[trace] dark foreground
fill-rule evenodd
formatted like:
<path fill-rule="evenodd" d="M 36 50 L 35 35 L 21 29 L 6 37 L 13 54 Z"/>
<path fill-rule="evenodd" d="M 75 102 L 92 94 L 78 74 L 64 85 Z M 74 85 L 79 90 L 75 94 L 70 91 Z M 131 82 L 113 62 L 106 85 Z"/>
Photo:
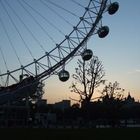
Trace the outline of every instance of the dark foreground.
<path fill-rule="evenodd" d="M 76 140 L 74 139 L 81 140 L 85 140 L 108 139 L 114 140 L 119 139 L 119 140 L 124 139 L 129 139 L 133 140 L 138 139 L 138 138 L 140 135 L 140 128 L 119 128 L 112 129 L 110 128 L 106 129 L 104 128 L 100 129 L 102 128 L 98 129 L 2 129 L 0 133 L 2 138 L 4 135 L 4 139 L 18 138 L 19 139 L 30 139 L 51 140 L 55 139 L 58 140 Z"/>

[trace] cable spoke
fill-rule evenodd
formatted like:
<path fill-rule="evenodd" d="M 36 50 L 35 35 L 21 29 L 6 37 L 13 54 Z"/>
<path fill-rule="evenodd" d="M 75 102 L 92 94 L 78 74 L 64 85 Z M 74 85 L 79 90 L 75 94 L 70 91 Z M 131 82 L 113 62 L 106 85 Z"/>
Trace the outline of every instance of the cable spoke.
<path fill-rule="evenodd" d="M 1 81 L 0 86 L 4 84 L 7 89 L 11 87 L 22 85 L 21 89 L 22 88 L 27 87 L 35 88 L 39 85 L 35 84 L 36 87 L 32 87 L 36 82 L 49 78 L 52 75 L 56 74 L 58 75 L 61 70 L 66 68 L 65 65 L 69 63 L 75 56 L 79 56 L 87 47 L 87 43 L 91 36 L 97 33 L 98 29 L 102 26 L 102 15 L 106 10 L 108 0 L 94 0 L 82 1 L 70 0 L 64 3 L 64 5 L 61 4 L 62 1 L 40 0 L 37 1 L 33 0 L 13 0 L 12 2 L 7 0 L 0 0 L 0 4 L 2 12 L 0 10 L 0 27 L 6 36 L 14 54 L 20 65 L 18 68 L 15 61 L 13 68 L 8 65 L 11 61 L 4 51 L 3 45 L 0 46 L 0 53 L 2 60 L 2 64 L 5 65 L 5 68 L 0 69 L 0 75 Z M 16 45 L 24 45 L 20 47 L 21 51 L 18 51 Z M 24 50 L 27 50 L 29 54 L 24 54 Z M 11 91 L 6 90 L 7 96 Z M 18 92 L 22 92 L 20 88 Z M 7 20 L 7 23 L 3 22 Z M 4 36 L 2 40 L 5 40 Z M 72 5 L 67 5 L 67 3 L 70 4 Z M 53 15 L 55 17 L 50 17 Z M 16 93 L 18 91 L 13 91 Z M 39 52 L 41 49 L 41 53 Z M 21 63 L 25 63 L 24 65 Z M 5 19 L 2 18 L 5 17 Z M 0 102 L 1 105 L 1 99 Z"/>

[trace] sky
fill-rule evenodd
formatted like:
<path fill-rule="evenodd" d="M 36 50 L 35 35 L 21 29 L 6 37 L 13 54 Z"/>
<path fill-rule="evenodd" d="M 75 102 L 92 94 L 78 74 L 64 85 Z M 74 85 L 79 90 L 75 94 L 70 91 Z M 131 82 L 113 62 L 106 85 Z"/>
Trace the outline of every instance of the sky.
<path fill-rule="evenodd" d="M 93 50 L 93 54 L 99 57 L 105 69 L 107 82 L 112 82 L 116 81 L 120 83 L 120 87 L 125 89 L 126 97 L 129 91 L 136 100 L 140 100 L 140 85 L 139 87 L 140 79 L 140 39 L 139 35 L 140 31 L 139 24 L 140 26 L 140 19 L 139 15 L 140 11 L 140 0 L 116 0 L 120 4 L 119 10 L 116 14 L 112 16 L 105 13 L 103 17 L 103 24 L 109 26 L 110 30 L 109 35 L 105 38 L 101 39 L 96 36 L 92 36 L 87 44 L 89 48 Z M 3 4 L 12 18 L 16 26 L 22 34 L 25 40 L 31 51 L 35 57 L 40 57 L 44 52 L 40 48 L 36 48 L 36 43 L 28 32 L 24 25 L 25 24 L 42 44 L 44 46 L 50 49 L 53 49 L 49 46 L 52 42 L 48 42 L 47 38 L 44 32 L 40 28 L 27 13 L 20 5 L 17 0 L 1 0 Z M 70 97 L 79 98 L 73 93 L 71 93 L 69 88 L 73 80 L 72 77 L 65 83 L 59 81 L 58 76 L 54 75 L 49 78 L 45 81 L 45 85 L 44 89 L 45 93 L 43 97 L 45 99 L 47 99 L 48 103 L 52 103 L 66 99 Z M 31 62 L 32 58 L 29 53 L 26 46 L 21 39 L 18 34 L 14 27 L 11 23 L 10 19 L 3 8 L 2 4 L 0 2 L 0 21 L 2 21 L 7 31 L 18 54 L 22 60 L 23 65 Z M 6 62 L 9 68 L 18 68 L 20 65 L 10 44 L 3 29 L 2 23 L 0 25 L 0 46 L 4 54 Z M 65 33 L 69 33 L 71 31 L 71 27 L 63 21 L 58 18 L 53 18 L 53 13 L 47 12 L 46 7 L 41 5 L 38 0 L 35 0 L 34 7 L 39 9 L 46 18 L 50 21 L 56 25 L 59 29 Z M 39 22 L 50 34 L 55 40 L 59 42 L 63 36 L 57 31 L 44 21 L 32 11 L 30 10 L 32 15 L 34 15 Z M 75 13 L 77 13 L 79 16 L 83 14 L 83 9 L 77 9 L 76 5 L 70 5 L 68 0 L 53 0 L 56 2 Z M 58 8 L 56 11 L 61 13 L 66 19 L 75 25 L 78 21 L 76 17 L 73 16 L 62 11 Z M 72 60 L 65 68 L 69 71 L 71 75 L 75 72 L 76 62 L 79 57 Z M 15 9 L 15 12 L 19 14 L 21 19 L 17 18 L 17 17 L 10 9 L 6 3 L 6 1 Z M 6 71 L 6 68 L 4 68 L 4 62 L 0 61 L 1 66 L 0 71 Z M 77 0 L 77 1 L 87 5 L 87 1 L 83 0 Z M 32 0 L 28 0 L 29 4 L 32 4 Z M 23 5 L 29 10 L 30 9 L 27 5 Z M 20 20 L 24 20 L 22 25 Z M 2 61 L 2 57 L 0 54 L 0 58 Z M 94 96 L 98 96 L 96 92 Z M 23 1 L 19 0 L 20 1 L 23 3 Z"/>
<path fill-rule="evenodd" d="M 140 11 L 140 1 L 138 0 L 118 0 L 116 1 L 119 2 L 119 6 L 120 4 L 119 10 L 116 14 L 112 16 L 108 15 L 105 15 L 103 19 L 103 23 L 108 26 L 109 26 L 110 30 L 109 34 L 106 38 L 102 39 L 93 36 L 91 40 L 88 43 L 88 47 L 92 49 L 94 54 L 98 56 L 102 63 L 105 69 L 106 75 L 105 79 L 106 78 L 108 82 L 112 82 L 116 81 L 119 82 L 120 87 L 125 89 L 125 96 L 127 96 L 129 91 L 133 97 L 138 101 L 140 98 L 140 85 L 139 87 L 140 81 L 140 38 L 139 34 L 140 30 L 139 26 L 140 24 L 140 19 L 139 15 Z M 71 93 L 69 87 L 74 79 L 70 78 L 70 80 L 66 83 L 62 83 L 58 81 L 55 79 L 57 85 L 50 83 L 53 83 L 53 78 L 49 78 L 47 82 L 46 94 L 44 95 L 48 100 L 48 102 L 60 101 L 62 99 L 69 99 L 69 97 L 73 97 L 78 98 L 75 94 L 76 93 Z M 76 67 L 76 63 L 71 62 L 73 63 L 69 66 L 68 67 L 67 65 L 68 69 L 72 66 Z M 75 73 L 73 69 L 71 73 Z M 56 91 L 57 88 L 57 93 Z"/>

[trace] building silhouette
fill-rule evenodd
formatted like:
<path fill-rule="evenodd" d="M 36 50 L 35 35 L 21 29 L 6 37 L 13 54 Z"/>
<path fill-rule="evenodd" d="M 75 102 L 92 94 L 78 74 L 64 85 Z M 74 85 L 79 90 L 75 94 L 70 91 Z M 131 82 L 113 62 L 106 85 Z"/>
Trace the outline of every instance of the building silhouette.
<path fill-rule="evenodd" d="M 28 127 L 35 128 L 84 128 L 91 127 L 89 128 L 96 127 L 131 127 L 135 125 L 135 126 L 140 127 L 140 103 L 135 101 L 135 100 L 131 95 L 129 92 L 127 97 L 126 97 L 122 100 L 113 99 L 106 95 L 102 100 L 98 101 L 90 102 L 89 106 L 87 109 L 80 106 L 76 104 L 77 105 L 71 105 L 71 101 L 69 100 L 63 100 L 59 102 L 57 102 L 53 104 L 47 104 L 47 100 L 45 99 L 41 99 L 34 103 L 29 102 L 28 104 L 23 102 L 20 102 L 12 105 L 8 104 L 2 105 L 0 107 L 0 128 L 30 128 Z"/>

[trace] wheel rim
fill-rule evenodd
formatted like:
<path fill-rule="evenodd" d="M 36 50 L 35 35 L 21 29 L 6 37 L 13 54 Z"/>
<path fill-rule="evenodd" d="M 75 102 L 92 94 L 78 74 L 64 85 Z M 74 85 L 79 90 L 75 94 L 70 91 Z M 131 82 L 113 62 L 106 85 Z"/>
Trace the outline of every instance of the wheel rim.
<path fill-rule="evenodd" d="M 90 7 L 93 6 L 92 3 L 95 0 L 90 0 L 85 12 L 84 13 L 82 17 L 80 19 L 79 23 L 75 26 L 73 30 L 69 35 L 65 36 L 64 40 L 62 41 L 53 49 L 52 50 L 41 57 L 26 65 L 20 67 L 14 70 L 8 71 L 5 73 L 1 73 L 0 76 L 11 76 L 11 74 L 14 78 L 15 73 L 23 73 L 23 71 L 26 72 L 28 71 L 28 73 L 32 74 L 38 78 L 40 79 L 46 76 L 49 76 L 54 71 L 58 68 L 63 65 L 72 57 L 76 54 L 78 50 L 84 46 L 84 45 L 88 40 L 93 33 L 94 35 L 94 33 L 96 29 L 95 28 L 99 22 L 102 17 L 102 15 L 106 7 L 107 0 L 102 0 L 101 4 L 100 5 L 100 9 L 97 17 L 93 19 L 87 16 L 96 10 L 94 9 L 93 9 L 89 11 Z M 43 65 L 41 61 L 46 58 L 51 61 L 50 59 L 56 59 L 53 61 L 58 61 L 53 66 L 49 66 L 49 64 L 45 66 L 47 70 L 46 70 L 40 74 L 39 75 L 34 73 L 34 75 L 30 70 L 29 72 L 28 67 L 31 67 L 33 64 L 35 68 L 37 64 L 39 66 Z M 65 55 L 66 53 L 64 52 L 68 51 L 68 49 L 64 50 L 64 49 L 62 46 L 68 47 L 66 45 L 62 45 L 66 43 L 64 42 L 69 42 L 71 46 L 70 45 L 71 51 L 71 53 L 69 50 L 69 53 L 67 56 Z M 59 56 L 57 60 L 57 56 L 54 56 L 54 58 L 52 58 L 57 49 L 58 51 L 56 52 L 61 53 L 63 53 L 60 55 L 64 55 L 66 56 L 60 56 L 63 58 L 59 58 Z M 91 29 L 84 28 L 80 30 L 80 28 L 82 28 L 81 24 L 84 24 L 89 25 L 89 26 Z M 76 39 L 72 39 L 73 34 L 76 34 L 74 33 L 78 33 L 78 35 Z M 87 34 L 85 34 L 86 30 L 89 30 Z M 72 47 L 71 47 L 72 45 L 74 49 L 72 51 Z M 92 22 L 89 20 L 93 20 Z M 47 67 L 48 67 L 50 68 L 47 69 Z M 88 17 L 89 19 L 86 18 Z M 82 31 L 84 31 L 85 29 L 85 32 Z M 81 38 L 83 39 L 78 39 Z M 52 65 L 51 63 L 50 65 Z"/>

